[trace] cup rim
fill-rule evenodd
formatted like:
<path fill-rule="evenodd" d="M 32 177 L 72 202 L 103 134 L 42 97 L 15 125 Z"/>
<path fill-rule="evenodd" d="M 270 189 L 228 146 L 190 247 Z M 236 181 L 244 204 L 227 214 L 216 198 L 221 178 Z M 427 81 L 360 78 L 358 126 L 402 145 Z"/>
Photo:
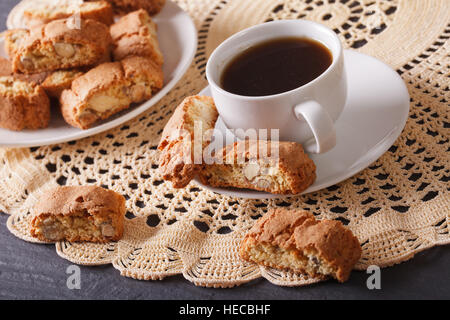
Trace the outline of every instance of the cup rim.
<path fill-rule="evenodd" d="M 335 32 L 331 29 L 324 25 L 313 21 L 302 19 L 297 19 L 293 20 L 279 20 L 262 23 L 245 29 L 238 32 L 224 40 L 219 46 L 215 48 L 208 60 L 206 67 L 206 76 L 209 85 L 214 87 L 215 89 L 224 94 L 230 95 L 233 97 L 248 100 L 257 100 L 275 98 L 308 88 L 322 79 L 335 68 L 343 53 L 342 43 Z M 305 84 L 296 88 L 276 94 L 260 96 L 248 96 L 236 94 L 225 90 L 212 79 L 211 72 L 212 67 L 211 62 L 215 59 L 219 52 L 225 48 L 232 40 L 244 34 L 260 28 L 268 28 L 271 26 L 287 24 L 297 24 L 295 23 L 310 24 L 317 28 L 321 29 L 329 33 L 337 45 L 337 54 L 332 53 L 332 62 L 326 70 L 316 78 Z M 324 45 L 331 51 L 328 45 L 321 43 Z"/>

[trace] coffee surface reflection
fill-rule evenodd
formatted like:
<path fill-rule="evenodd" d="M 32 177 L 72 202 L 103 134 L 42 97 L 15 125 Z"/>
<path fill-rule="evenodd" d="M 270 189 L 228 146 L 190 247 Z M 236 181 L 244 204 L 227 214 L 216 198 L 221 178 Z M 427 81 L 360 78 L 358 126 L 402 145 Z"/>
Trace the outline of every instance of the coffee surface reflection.
<path fill-rule="evenodd" d="M 319 42 L 309 38 L 287 37 L 285 38 L 279 38 L 260 43 L 249 48 L 239 54 L 230 61 L 225 68 L 221 76 L 221 87 L 228 92 L 245 96 L 264 96 L 277 94 L 292 90 L 308 83 L 322 74 L 332 63 L 332 55 L 329 49 Z"/>

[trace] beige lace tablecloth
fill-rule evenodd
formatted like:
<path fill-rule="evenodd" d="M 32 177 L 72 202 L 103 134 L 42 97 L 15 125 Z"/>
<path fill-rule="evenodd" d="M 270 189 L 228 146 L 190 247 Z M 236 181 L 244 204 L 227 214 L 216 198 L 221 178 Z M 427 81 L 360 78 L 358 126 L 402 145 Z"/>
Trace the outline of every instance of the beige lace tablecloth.
<path fill-rule="evenodd" d="M 125 125 L 102 134 L 74 142 L 38 148 L 0 150 L 0 210 L 10 214 L 7 224 L 10 231 L 26 241 L 37 242 L 29 235 L 27 226 L 30 209 L 38 196 L 50 188 L 59 185 L 97 184 L 117 191 L 126 196 L 128 210 L 123 239 L 117 243 L 95 244 L 60 242 L 56 244 L 57 254 L 77 264 L 92 265 L 112 264 L 122 275 L 139 279 L 159 279 L 179 273 L 196 285 L 226 287 L 238 285 L 262 276 L 275 284 L 291 286 L 317 282 L 307 276 L 258 267 L 240 260 L 238 256 L 238 245 L 246 230 L 270 208 L 278 206 L 309 209 L 319 218 L 338 219 L 352 229 L 362 243 L 363 255 L 356 268 L 361 270 L 372 264 L 385 267 L 407 260 L 422 250 L 450 242 L 449 143 L 449 75 L 450 0 L 221 0 L 178 0 L 178 4 L 192 16 L 199 30 L 198 51 L 191 67 L 179 84 L 155 107 Z M 195 94 L 206 86 L 205 67 L 208 56 L 219 43 L 234 33 L 249 26 L 271 20 L 299 18 L 318 21 L 336 30 L 345 46 L 371 55 L 385 62 L 397 70 L 407 84 L 411 98 L 411 107 L 408 121 L 402 135 L 382 157 L 361 173 L 339 184 L 311 194 L 279 200 L 252 201 L 226 197 L 205 190 L 193 183 L 183 190 L 172 189 L 170 183 L 163 182 L 157 170 L 158 154 L 156 149 L 162 129 L 176 106 L 185 96 Z"/>

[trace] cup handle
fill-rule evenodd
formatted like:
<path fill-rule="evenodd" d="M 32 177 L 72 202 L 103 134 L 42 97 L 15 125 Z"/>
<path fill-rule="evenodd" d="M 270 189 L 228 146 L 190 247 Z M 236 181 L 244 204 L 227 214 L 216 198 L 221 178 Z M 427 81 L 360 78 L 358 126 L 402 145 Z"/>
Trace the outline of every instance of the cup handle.
<path fill-rule="evenodd" d="M 298 120 L 299 119 L 304 119 L 310 127 L 313 133 L 315 140 L 316 141 L 310 140 L 304 144 L 304 147 L 307 152 L 314 153 L 324 153 L 332 149 L 336 144 L 336 133 L 333 121 L 329 115 L 318 102 L 310 100 L 294 106 L 294 112 Z"/>

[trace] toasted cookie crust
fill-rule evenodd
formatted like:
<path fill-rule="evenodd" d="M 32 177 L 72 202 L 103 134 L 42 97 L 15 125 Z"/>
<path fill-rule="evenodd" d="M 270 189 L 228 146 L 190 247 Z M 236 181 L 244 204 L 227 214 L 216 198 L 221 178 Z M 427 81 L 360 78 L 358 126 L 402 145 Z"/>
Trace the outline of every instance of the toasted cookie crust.
<path fill-rule="evenodd" d="M 13 76 L 15 80 L 16 79 L 40 85 L 44 82 L 49 75 L 49 72 L 44 72 L 33 74 L 14 73 L 12 69 L 12 64 L 10 63 L 12 62 L 7 59 L 0 57 L 0 76 Z"/>
<path fill-rule="evenodd" d="M 65 5 L 55 5 L 54 0 L 46 5 L 34 6 L 27 8 L 24 12 L 25 25 L 29 28 L 33 28 L 50 22 L 56 20 L 68 18 L 79 12 L 80 18 L 86 20 L 88 19 L 95 20 L 108 26 L 112 24 L 114 19 L 114 14 L 112 5 L 106 1 L 93 1 L 89 3 L 84 2 L 79 6 L 75 8 L 73 4 L 69 6 Z"/>
<path fill-rule="evenodd" d="M 308 274 L 314 277 L 324 278 L 331 276 L 342 282 L 348 279 L 353 267 L 360 258 L 362 251 L 358 240 L 340 221 L 330 220 L 317 221 L 310 212 L 302 210 L 288 210 L 281 207 L 270 211 L 257 221 L 244 237 L 240 249 L 240 255 L 244 260 L 279 269 L 285 269 Z"/>
<path fill-rule="evenodd" d="M 118 241 L 122 236 L 125 211 L 125 200 L 123 196 L 113 191 L 95 186 L 66 186 L 53 189 L 44 194 L 39 200 L 34 209 L 34 216 L 31 222 L 31 234 L 40 240 L 49 242 L 65 240 L 70 241 L 82 241 L 99 242 Z"/>
<path fill-rule="evenodd" d="M 12 56 L 13 72 L 34 73 L 94 65 L 106 56 L 111 47 L 111 37 L 107 26 L 94 20 L 81 20 L 80 24 L 80 28 L 72 28 L 69 24 L 69 19 L 61 19 L 32 29 L 28 35 L 16 45 L 16 48 L 8 50 Z"/>
<path fill-rule="evenodd" d="M 106 63 L 100 65 L 74 80 L 70 90 L 64 90 L 61 95 L 60 101 L 62 114 L 64 118 L 70 125 L 83 129 L 87 129 L 94 125 L 98 120 L 105 119 L 118 112 L 127 108 L 133 103 L 141 102 L 148 99 L 163 86 L 163 76 L 162 69 L 147 58 L 139 57 L 129 57 L 120 62 Z"/>
<path fill-rule="evenodd" d="M 73 80 L 82 75 L 84 73 L 79 69 L 63 70 L 59 70 L 51 72 L 44 72 L 36 74 L 29 74 L 13 73 L 11 63 L 9 60 L 0 57 L 0 76 L 11 76 L 15 79 L 33 83 L 41 86 L 49 97 L 60 99 L 59 98 L 63 90 L 70 89 Z"/>
<path fill-rule="evenodd" d="M 10 76 L 8 77 L 0 77 L 0 127 L 11 130 L 18 131 L 25 129 L 37 129 L 47 127 L 50 119 L 50 103 L 48 98 L 42 87 L 31 82 L 21 81 Z"/>
<path fill-rule="evenodd" d="M 157 32 L 157 26 L 152 20 L 146 11 L 142 9 L 131 13 L 121 18 L 118 22 L 111 26 L 110 30 L 113 42 L 113 56 L 116 61 L 121 60 L 129 56 L 137 56 L 150 57 L 156 64 L 163 65 L 164 59 L 159 47 Z"/>
<path fill-rule="evenodd" d="M 44 89 L 49 96 L 54 98 L 59 99 L 63 91 L 71 88 L 72 83 L 76 78 L 80 77 L 83 73 L 80 69 L 73 69 L 71 70 L 61 70 L 55 71 L 49 74 L 41 84 Z"/>
<path fill-rule="evenodd" d="M 247 140 L 229 145 L 218 151 L 212 164 L 206 166 L 199 174 L 199 178 L 204 184 L 216 187 L 227 187 L 244 188 L 280 194 L 297 194 L 303 191 L 313 183 L 316 177 L 315 171 L 316 169 L 315 165 L 305 152 L 300 144 L 292 142 L 280 142 L 260 140 Z"/>
<path fill-rule="evenodd" d="M 12 70 L 11 62 L 9 60 L 2 57 L 0 57 L 0 77 L 8 76 L 12 76 L 13 73 Z"/>
<path fill-rule="evenodd" d="M 107 0 L 114 8 L 115 12 L 121 14 L 125 14 L 139 9 L 143 9 L 147 11 L 150 15 L 154 15 L 160 12 L 165 4 L 167 0 Z"/>
<path fill-rule="evenodd" d="M 199 159 L 201 163 L 196 164 L 194 153 L 198 153 L 202 157 L 203 150 L 210 142 L 210 136 L 205 134 L 210 130 L 213 129 L 217 120 L 218 113 L 212 98 L 205 96 L 191 96 L 184 99 L 182 103 L 177 107 L 174 113 L 164 128 L 158 148 L 161 151 L 159 163 L 159 170 L 165 180 L 171 181 L 174 188 L 182 188 L 186 186 L 204 166 L 203 162 L 203 158 Z M 197 148 L 195 147 L 194 140 L 200 138 L 195 136 L 194 131 L 196 121 L 202 125 L 201 132 L 203 135 L 201 142 Z"/>
<path fill-rule="evenodd" d="M 5 43 L 5 49 L 11 59 L 18 53 L 23 42 L 29 37 L 30 33 L 28 29 L 13 29 L 5 31 L 4 35 Z"/>

